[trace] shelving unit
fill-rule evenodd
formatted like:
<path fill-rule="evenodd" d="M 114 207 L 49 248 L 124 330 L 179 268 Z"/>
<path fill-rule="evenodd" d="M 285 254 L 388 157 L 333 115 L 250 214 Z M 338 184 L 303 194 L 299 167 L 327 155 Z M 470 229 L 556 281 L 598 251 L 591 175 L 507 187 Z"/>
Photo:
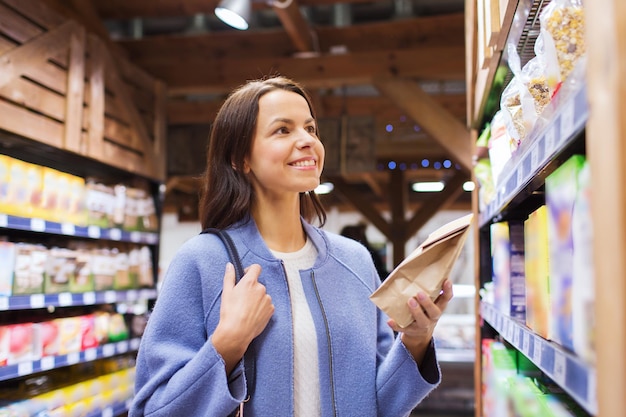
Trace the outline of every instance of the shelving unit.
<path fill-rule="evenodd" d="M 626 4 L 613 0 L 584 2 L 587 51 L 586 80 L 580 88 L 562 102 L 546 124 L 535 130 L 504 168 L 504 176 L 498 185 L 496 198 L 480 213 L 475 197 L 474 205 L 478 218 L 477 248 L 482 247 L 476 254 L 476 284 L 478 289 L 491 277 L 489 246 L 489 224 L 503 220 L 522 218 L 542 203 L 542 188 L 546 177 L 574 153 L 584 153 L 590 166 L 592 182 L 593 254 L 595 285 L 595 338 L 596 362 L 593 366 L 560 346 L 539 336 L 522 323 L 503 314 L 477 297 L 476 306 L 478 310 L 475 377 L 476 385 L 476 417 L 482 416 L 481 369 L 481 340 L 487 333 L 494 332 L 516 350 L 527 357 L 591 415 L 605 417 L 621 417 L 626 407 L 626 360 L 623 353 L 626 349 L 626 329 L 623 325 L 626 318 L 626 193 L 622 186 L 626 174 L 626 123 L 621 115 L 626 113 L 626 89 L 623 82 L 626 76 Z M 484 116 L 484 104 L 491 91 L 495 71 L 501 65 L 502 53 L 498 50 L 482 65 L 477 59 L 479 49 L 477 9 L 491 2 L 466 2 L 468 47 L 468 126 L 481 130 Z M 498 39 L 514 40 L 523 49 L 529 47 L 528 37 L 537 34 L 530 26 L 540 10 L 551 2 L 546 0 L 499 1 L 500 9 L 508 13 L 501 17 Z M 473 130 L 473 137 L 477 139 L 478 131 Z M 515 22 L 527 22 L 521 26 Z"/>
<path fill-rule="evenodd" d="M 112 184 L 124 184 L 145 190 L 153 200 L 159 219 L 165 168 L 165 88 L 162 84 L 109 49 L 107 45 L 74 21 L 58 13 L 39 0 L 0 0 L 0 72 L 3 76 L 0 92 L 0 154 L 82 178 L 94 177 Z M 158 268 L 159 230 L 126 230 L 119 227 L 103 227 L 54 221 L 27 214 L 0 212 L 0 238 L 31 243 L 53 244 L 59 247 L 69 247 L 72 242 L 101 243 L 103 247 L 148 247 L 152 255 L 153 286 L 147 288 L 78 292 L 0 296 L 0 319 L 4 325 L 43 321 L 92 313 L 95 307 L 104 306 L 110 311 L 117 306 L 118 314 L 134 303 L 147 303 L 157 298 L 156 284 Z M 61 372 L 61 368 L 94 362 L 136 351 L 141 340 L 137 337 L 120 341 L 112 337 L 98 346 L 91 340 L 81 351 L 22 360 L 0 367 L 0 380 L 7 388 L 26 378 Z M 131 402 L 115 398 L 111 404 L 102 404 L 90 415 L 111 417 L 126 412 Z"/>

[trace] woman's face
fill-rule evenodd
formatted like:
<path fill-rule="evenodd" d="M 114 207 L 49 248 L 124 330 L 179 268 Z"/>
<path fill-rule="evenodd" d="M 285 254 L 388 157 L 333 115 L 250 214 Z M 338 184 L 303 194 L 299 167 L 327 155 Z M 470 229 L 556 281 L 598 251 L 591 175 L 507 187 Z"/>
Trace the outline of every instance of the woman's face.
<path fill-rule="evenodd" d="M 317 135 L 317 125 L 312 116 L 305 98 L 296 93 L 283 90 L 274 90 L 262 96 L 259 100 L 259 109 L 256 128 L 252 144 L 251 154 L 246 160 L 245 167 L 246 173 L 250 176 L 256 192 L 271 197 L 280 197 L 285 195 L 310 191 L 318 186 L 324 160 L 324 148 Z"/>

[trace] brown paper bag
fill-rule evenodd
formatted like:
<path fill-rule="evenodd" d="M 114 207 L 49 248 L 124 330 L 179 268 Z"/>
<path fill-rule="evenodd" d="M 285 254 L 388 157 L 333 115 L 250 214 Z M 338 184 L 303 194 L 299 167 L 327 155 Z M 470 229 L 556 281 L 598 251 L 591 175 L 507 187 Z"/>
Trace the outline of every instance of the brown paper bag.
<path fill-rule="evenodd" d="M 474 214 L 469 214 L 445 225 L 430 234 L 426 240 L 398 265 L 389 275 L 379 288 L 369 296 L 372 301 L 401 327 L 406 327 L 413 322 L 407 303 L 410 298 L 415 296 L 419 291 L 425 292 L 433 301 L 438 297 L 442 289 L 443 282 L 449 275 L 453 265 L 457 259 L 465 242 L 472 219 Z"/>

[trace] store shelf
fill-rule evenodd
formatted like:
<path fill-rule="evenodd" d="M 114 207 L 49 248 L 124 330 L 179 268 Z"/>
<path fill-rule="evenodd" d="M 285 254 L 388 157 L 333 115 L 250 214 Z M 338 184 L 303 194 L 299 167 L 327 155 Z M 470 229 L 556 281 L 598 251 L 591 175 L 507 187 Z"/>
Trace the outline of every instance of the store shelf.
<path fill-rule="evenodd" d="M 550 378 L 554 381 L 588 412 L 593 415 L 597 415 L 596 380 L 596 369 L 560 346 L 537 335 L 523 324 L 502 314 L 491 305 L 483 302 L 481 306 L 481 316 L 487 322 L 508 342 L 527 357 Z"/>
<path fill-rule="evenodd" d="M 52 307 L 61 307 L 80 306 L 102 304 L 109 304 L 121 302 L 132 302 L 138 300 L 149 300 L 156 299 L 157 295 L 156 289 L 133 289 L 129 290 L 122 290 L 96 291 L 81 293 L 73 293 L 67 292 L 55 294 L 39 294 L 8 296 L 0 296 L 0 311 L 34 309 Z"/>
<path fill-rule="evenodd" d="M 69 223 L 59 223 L 36 218 L 28 218 L 4 214 L 0 214 L 0 228 L 6 228 L 10 229 L 77 237 L 104 240 L 138 243 L 152 245 L 158 243 L 159 239 L 158 233 L 150 232 L 128 231 L 117 228 L 103 228 L 96 226 L 79 226 Z"/>
<path fill-rule="evenodd" d="M 547 168 L 558 154 L 575 142 L 584 129 L 589 113 L 586 87 L 583 85 L 561 102 L 556 113 L 538 134 L 524 142 L 503 169 L 502 177 L 496 187 L 498 191 L 492 202 L 479 215 L 479 225 L 483 226 L 498 218 L 505 209 L 532 183 L 539 179 L 543 180 L 551 171 Z"/>
<path fill-rule="evenodd" d="M 0 367 L 0 381 L 30 375 L 39 372 L 46 371 L 85 362 L 90 362 L 99 359 L 105 358 L 138 350 L 140 342 L 140 338 L 135 338 L 128 340 L 121 341 L 114 343 L 109 343 L 95 348 L 91 348 L 80 352 L 76 352 L 65 355 L 51 356 L 44 357 L 40 359 L 31 361 L 26 361 L 16 364 Z"/>
<path fill-rule="evenodd" d="M 127 401 L 123 402 L 118 402 L 108 406 L 99 411 L 87 414 L 87 417 L 113 417 L 121 415 L 128 411 L 132 402 L 132 399 L 128 399 Z"/>

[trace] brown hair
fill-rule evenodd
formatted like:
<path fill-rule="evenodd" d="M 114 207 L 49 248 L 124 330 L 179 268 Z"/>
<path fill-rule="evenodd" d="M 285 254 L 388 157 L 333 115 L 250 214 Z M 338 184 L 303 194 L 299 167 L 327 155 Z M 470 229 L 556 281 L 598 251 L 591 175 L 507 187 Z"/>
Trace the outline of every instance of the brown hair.
<path fill-rule="evenodd" d="M 294 92 L 304 97 L 308 104 L 311 114 L 315 120 L 315 112 L 310 98 L 304 89 L 297 83 L 285 77 L 277 76 L 248 82 L 232 92 L 221 107 L 214 121 L 209 139 L 207 165 L 203 177 L 199 206 L 199 216 L 203 229 L 210 227 L 223 229 L 250 216 L 250 210 L 255 197 L 253 186 L 243 170 L 244 160 L 250 154 L 258 116 L 260 98 L 269 92 L 279 89 Z M 326 222 L 326 213 L 317 195 L 312 191 L 300 194 L 300 214 L 309 223 L 316 216 L 321 226 Z"/>

